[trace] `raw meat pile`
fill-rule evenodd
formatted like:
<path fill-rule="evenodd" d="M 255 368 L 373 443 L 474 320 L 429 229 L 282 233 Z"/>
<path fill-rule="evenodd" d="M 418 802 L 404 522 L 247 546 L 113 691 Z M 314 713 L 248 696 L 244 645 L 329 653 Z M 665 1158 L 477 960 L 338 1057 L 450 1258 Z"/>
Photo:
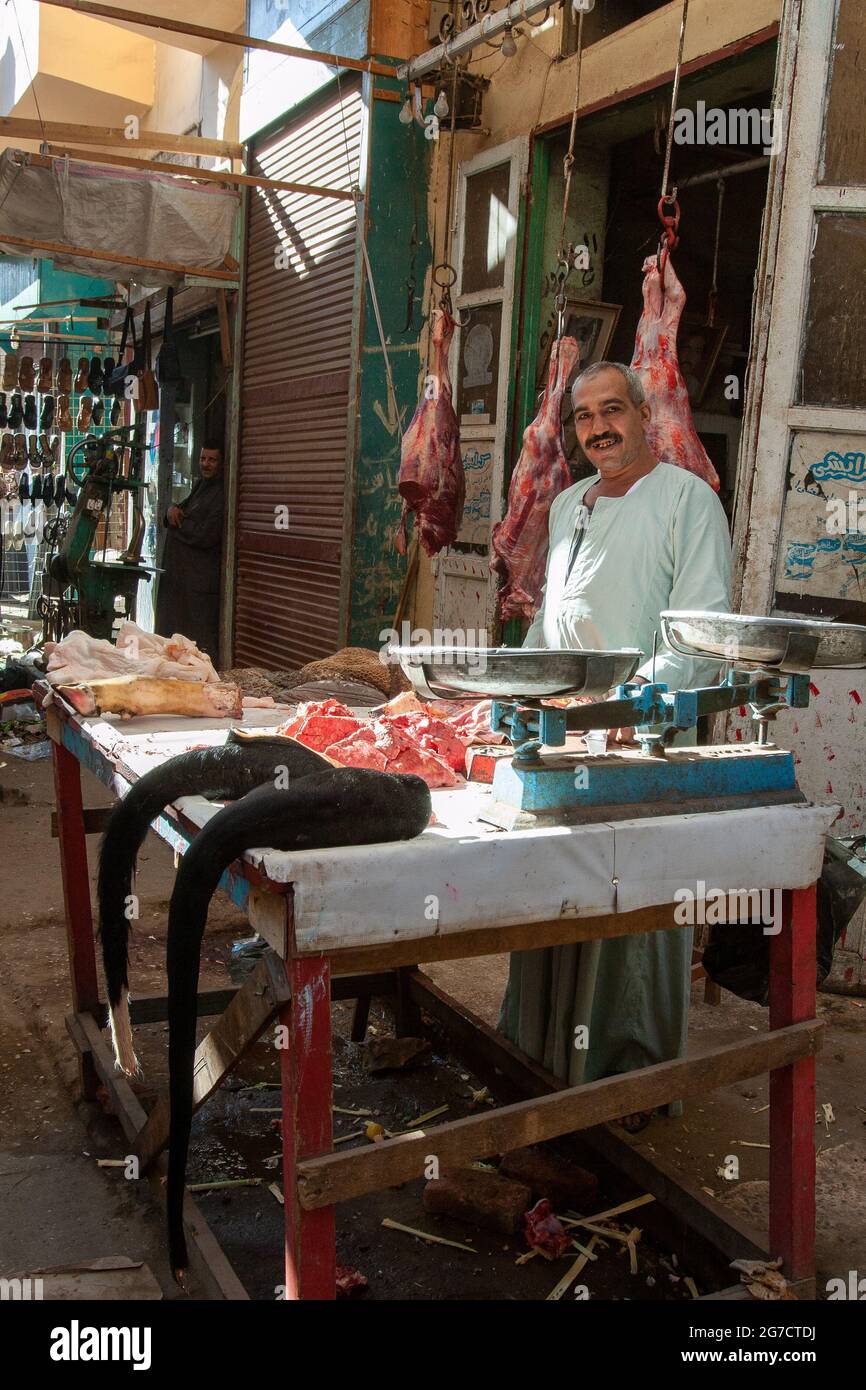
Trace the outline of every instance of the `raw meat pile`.
<path fill-rule="evenodd" d="M 719 491 L 720 479 L 695 429 L 687 387 L 680 368 L 677 344 L 677 332 L 687 297 L 667 254 L 662 257 L 663 272 L 660 278 L 656 255 L 644 260 L 643 300 L 644 307 L 637 331 L 632 366 L 640 375 L 653 415 L 646 432 L 650 448 L 659 460 L 682 467 L 702 478 L 715 490 Z"/>
<path fill-rule="evenodd" d="M 568 380 L 579 356 L 578 344 L 573 337 L 564 337 L 555 343 L 551 353 L 547 386 L 537 416 L 524 432 L 521 452 L 510 483 L 506 517 L 493 528 L 492 544 L 495 554 L 490 567 L 503 581 L 498 598 L 501 618 L 532 618 L 540 604 L 548 551 L 548 521 L 551 504 L 561 491 L 570 486 L 571 477 L 563 447 L 561 420 L 561 404 Z"/>
<path fill-rule="evenodd" d="M 403 500 L 400 523 L 395 542 L 398 551 L 405 555 L 407 548 L 407 516 L 414 510 L 420 543 L 426 554 L 431 557 L 455 541 L 462 520 L 465 494 L 465 477 L 460 448 L 458 424 L 452 401 L 452 388 L 448 372 L 448 355 L 455 328 L 454 319 L 442 309 L 434 312 L 432 332 L 433 353 L 431 372 L 434 389 L 429 394 L 426 389 L 402 441 L 398 488 Z"/>
<path fill-rule="evenodd" d="M 74 630 L 59 643 L 47 642 L 44 647 L 48 680 L 54 685 L 84 682 L 133 675 L 210 683 L 218 683 L 219 677 L 208 656 L 199 650 L 195 643 L 180 634 L 167 638 L 145 632 L 134 623 L 126 620 L 119 628 L 116 646 L 107 640 L 93 638 L 81 630 Z"/>
<path fill-rule="evenodd" d="M 468 710 L 461 704 L 455 720 L 441 718 L 412 696 L 402 695 L 371 719 L 360 719 L 346 706 L 334 700 L 307 703 L 300 706 L 291 720 L 279 727 L 278 733 L 292 737 L 343 766 L 419 775 L 432 788 L 459 787 L 465 768 L 466 748 L 477 739 L 492 740 L 489 730 L 489 701 L 485 702 L 487 719 L 485 728 L 485 711 L 477 705 Z"/>

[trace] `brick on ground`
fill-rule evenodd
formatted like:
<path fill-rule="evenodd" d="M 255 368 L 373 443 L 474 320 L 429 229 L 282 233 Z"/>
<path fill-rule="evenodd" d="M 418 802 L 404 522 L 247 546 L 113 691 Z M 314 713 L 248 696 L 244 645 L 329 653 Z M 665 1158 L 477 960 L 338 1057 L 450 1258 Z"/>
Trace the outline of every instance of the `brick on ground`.
<path fill-rule="evenodd" d="M 599 1182 L 595 1175 L 569 1160 L 559 1158 L 541 1148 L 526 1146 L 510 1152 L 503 1156 L 499 1171 L 502 1175 L 529 1186 L 535 1198 L 548 1197 L 557 1212 L 572 1208 L 582 1213 L 592 1208 L 597 1201 Z"/>
<path fill-rule="evenodd" d="M 425 1210 L 432 1214 L 448 1216 L 488 1230 L 511 1235 L 521 1230 L 524 1212 L 532 1205 L 530 1187 L 494 1173 L 471 1169 L 462 1169 L 438 1179 L 429 1181 L 424 1191 L 423 1202 Z"/>

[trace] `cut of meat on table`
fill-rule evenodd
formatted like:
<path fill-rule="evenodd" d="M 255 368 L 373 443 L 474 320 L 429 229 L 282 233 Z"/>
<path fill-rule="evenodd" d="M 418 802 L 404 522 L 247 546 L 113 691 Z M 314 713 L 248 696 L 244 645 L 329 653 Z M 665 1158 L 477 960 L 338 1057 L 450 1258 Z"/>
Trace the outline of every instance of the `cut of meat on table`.
<path fill-rule="evenodd" d="M 426 749 L 445 760 L 453 771 L 463 774 L 465 770 L 466 750 L 467 744 L 450 724 L 442 720 L 424 713 L 409 713 L 392 717 L 390 724 L 409 733 Z"/>
<path fill-rule="evenodd" d="M 421 777 L 431 789 L 458 786 L 461 781 L 445 759 L 417 743 L 408 732 L 380 719 L 359 729 L 348 737 L 324 750 L 326 756 L 345 766 L 367 768 L 394 773 L 410 773 Z"/>
<path fill-rule="evenodd" d="M 459 712 L 449 722 L 456 734 L 469 745 L 473 742 L 494 743 L 501 744 L 507 742 L 506 735 L 499 733 L 493 733 L 491 729 L 491 721 L 492 699 L 484 699 L 467 707 L 462 706 Z"/>
<path fill-rule="evenodd" d="M 397 487 L 403 499 L 400 525 L 394 542 L 401 555 L 407 552 L 407 517 L 414 511 L 421 548 L 431 557 L 455 541 L 462 521 L 465 495 L 465 478 L 460 448 L 458 424 L 452 401 L 452 389 L 448 372 L 448 355 L 455 328 L 453 317 L 442 309 L 433 312 L 432 338 L 433 356 L 423 396 L 403 437 Z"/>
<path fill-rule="evenodd" d="M 662 256 L 663 271 L 660 277 L 656 255 L 644 260 L 643 298 L 644 307 L 637 331 L 632 366 L 639 374 L 652 412 L 652 419 L 646 431 L 650 448 L 658 460 L 682 467 L 702 478 L 715 490 L 719 491 L 720 479 L 695 429 L 687 387 L 680 367 L 677 342 L 678 329 L 686 301 L 686 293 L 675 272 L 667 253 Z"/>
<path fill-rule="evenodd" d="M 48 680 L 53 685 L 98 680 L 116 675 L 132 675 L 197 682 L 217 683 L 219 678 L 209 658 L 193 642 L 179 634 L 167 638 L 148 633 L 127 620 L 119 629 L 116 645 L 106 640 L 93 638 L 81 630 L 73 630 L 59 643 L 47 642 L 44 647 Z"/>
<path fill-rule="evenodd" d="M 111 678 L 58 686 L 59 692 L 81 715 L 114 713 L 129 717 L 165 714 L 214 718 L 242 718 L 242 697 L 238 685 L 175 679 L 165 679 L 126 674 Z"/>
<path fill-rule="evenodd" d="M 348 707 L 333 699 L 319 702 L 308 702 L 299 706 L 294 717 L 279 727 L 278 733 L 294 738 L 316 751 L 324 752 L 327 747 L 356 731 L 363 725 Z"/>
<path fill-rule="evenodd" d="M 568 380 L 579 356 L 578 344 L 573 337 L 564 337 L 553 344 L 546 388 L 537 416 L 524 432 L 521 452 L 510 483 L 506 517 L 493 528 L 491 569 L 500 576 L 499 609 L 502 621 L 512 618 L 532 618 L 540 605 L 548 551 L 548 521 L 551 504 L 560 493 L 572 483 L 562 441 L 561 404 Z"/>

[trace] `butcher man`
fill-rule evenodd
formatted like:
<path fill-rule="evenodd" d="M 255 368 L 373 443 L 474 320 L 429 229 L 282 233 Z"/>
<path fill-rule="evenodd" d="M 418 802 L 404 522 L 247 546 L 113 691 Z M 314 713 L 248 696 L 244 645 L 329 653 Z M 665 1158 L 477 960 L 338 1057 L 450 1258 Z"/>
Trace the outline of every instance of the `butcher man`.
<path fill-rule="evenodd" d="M 653 637 L 658 637 L 655 677 L 672 689 L 715 684 L 721 664 L 673 654 L 662 642 L 659 613 L 666 609 L 730 610 L 730 538 L 725 514 L 712 488 L 699 477 L 654 457 L 644 432 L 651 415 L 638 374 L 624 365 L 600 361 L 579 374 L 572 389 L 576 435 L 596 473 L 562 492 L 551 505 L 546 582 L 542 602 L 524 641 L 526 647 L 611 649 L 638 647 L 646 658 L 633 679 L 643 683 L 651 680 Z M 692 938 L 687 928 L 513 954 L 499 1026 L 508 1038 L 560 1078 L 574 1085 L 682 1056 L 686 1046 Z M 633 743 L 633 729 L 610 731 L 615 742 Z M 588 1028 L 588 1049 L 574 1046 L 579 1026 Z M 631 1131 L 643 1127 L 650 1116 L 637 1115 L 624 1122 Z"/>
<path fill-rule="evenodd" d="M 160 635 L 169 637 L 177 632 L 192 640 L 217 663 L 219 652 L 219 617 L 224 504 L 221 448 L 215 443 L 207 443 L 201 449 L 199 463 L 200 476 L 189 495 L 179 504 L 169 506 L 165 515 L 166 535 L 157 600 L 155 630 Z"/>

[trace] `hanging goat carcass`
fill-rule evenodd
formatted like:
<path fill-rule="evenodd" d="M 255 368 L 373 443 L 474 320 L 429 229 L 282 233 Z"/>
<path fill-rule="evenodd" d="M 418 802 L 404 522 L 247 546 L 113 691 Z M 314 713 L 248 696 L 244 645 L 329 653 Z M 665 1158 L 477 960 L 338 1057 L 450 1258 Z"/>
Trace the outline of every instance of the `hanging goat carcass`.
<path fill-rule="evenodd" d="M 524 433 L 521 452 L 509 488 L 507 515 L 493 528 L 492 543 L 494 553 L 491 568 L 503 581 L 499 596 L 500 615 L 503 621 L 512 618 L 532 618 L 540 604 L 548 550 L 548 519 L 552 501 L 572 482 L 562 440 L 561 405 L 567 383 L 579 356 L 578 344 L 574 338 L 566 336 L 555 342 L 551 352 L 547 384 L 538 414 Z"/>
<path fill-rule="evenodd" d="M 652 417 L 646 429 L 648 442 L 657 459 L 682 467 L 702 478 L 715 490 L 719 491 L 720 479 L 695 429 L 687 387 L 680 367 L 677 343 L 678 328 L 686 302 L 685 291 L 673 268 L 668 252 L 663 251 L 660 260 L 655 254 L 644 261 L 643 299 L 644 306 L 637 330 L 632 366 L 640 375 Z"/>
<path fill-rule="evenodd" d="M 448 371 L 448 356 L 456 324 L 450 313 L 442 309 L 433 311 L 432 341 L 433 349 L 432 370 L 426 379 L 422 398 L 403 438 L 397 487 L 404 501 L 395 545 L 402 555 L 407 551 L 407 516 L 414 511 L 420 543 L 426 554 L 431 557 L 455 541 L 462 521 L 465 492 L 465 477 L 461 455 L 458 424 L 452 401 L 452 388 Z"/>

